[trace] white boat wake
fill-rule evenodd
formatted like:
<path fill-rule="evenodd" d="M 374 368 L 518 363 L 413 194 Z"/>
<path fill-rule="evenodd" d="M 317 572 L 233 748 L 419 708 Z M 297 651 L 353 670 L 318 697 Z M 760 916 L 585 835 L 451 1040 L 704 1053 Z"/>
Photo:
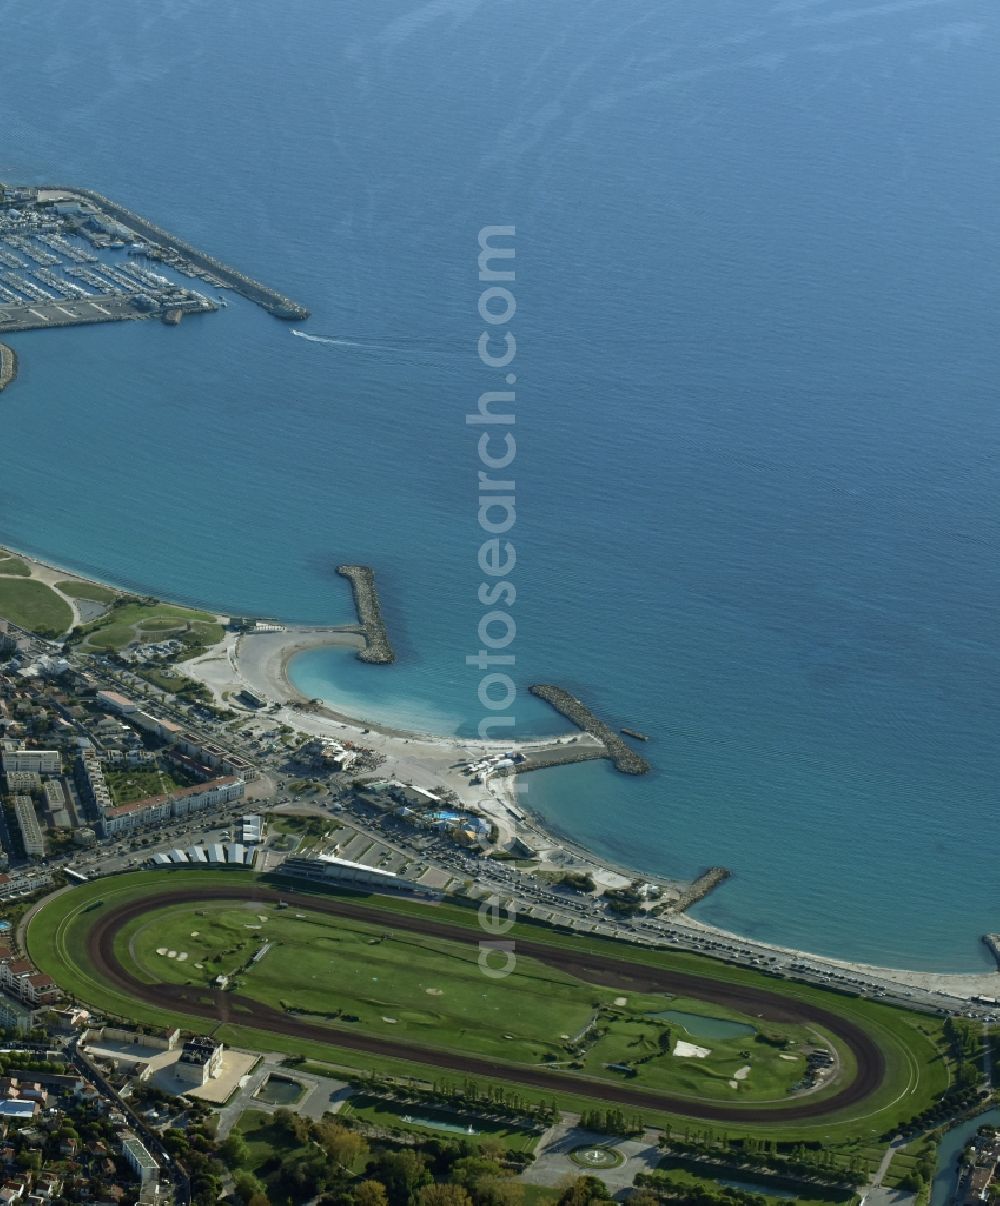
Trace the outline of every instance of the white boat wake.
<path fill-rule="evenodd" d="M 335 346 L 354 347 L 358 348 L 363 346 L 360 342 L 335 338 L 323 337 L 309 334 L 292 328 L 291 335 L 313 342 Z"/>

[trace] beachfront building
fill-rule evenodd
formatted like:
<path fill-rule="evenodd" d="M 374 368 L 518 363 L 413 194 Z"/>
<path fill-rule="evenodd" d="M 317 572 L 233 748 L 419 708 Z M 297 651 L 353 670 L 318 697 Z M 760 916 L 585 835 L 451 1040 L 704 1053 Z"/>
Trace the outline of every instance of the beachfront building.
<path fill-rule="evenodd" d="M 138 705 L 130 699 L 116 692 L 103 690 L 97 692 L 95 698 L 98 705 L 120 715 L 128 715 L 138 711 Z"/>
<path fill-rule="evenodd" d="M 26 1034 L 36 1025 L 39 1015 L 39 1010 L 31 1005 L 0 989 L 0 1027 L 7 1031 L 12 1031 L 20 1035 Z"/>
<path fill-rule="evenodd" d="M 13 796 L 13 804 L 16 822 L 21 835 L 26 856 L 40 858 L 45 856 L 45 840 L 31 798 L 24 795 Z"/>
<path fill-rule="evenodd" d="M 4 749 L 0 757 L 4 773 L 22 771 L 43 774 L 57 774 L 61 772 L 62 759 L 58 750 L 37 750 L 20 747 L 12 750 Z"/>
<path fill-rule="evenodd" d="M 41 790 L 43 781 L 40 774 L 34 771 L 7 771 L 4 776 L 7 792 L 11 794 L 24 794 L 28 795 Z"/>
<path fill-rule="evenodd" d="M 157 1179 L 159 1172 L 159 1165 L 136 1135 L 128 1131 L 123 1131 L 120 1136 L 122 1143 L 122 1153 L 143 1187 L 147 1186 Z"/>
<path fill-rule="evenodd" d="M 243 797 L 246 783 L 240 778 L 228 776 L 189 787 L 169 794 L 150 797 L 132 803 L 106 808 L 100 824 L 103 837 L 110 837 L 135 831 L 159 824 L 170 818 L 177 818 L 225 804 Z"/>

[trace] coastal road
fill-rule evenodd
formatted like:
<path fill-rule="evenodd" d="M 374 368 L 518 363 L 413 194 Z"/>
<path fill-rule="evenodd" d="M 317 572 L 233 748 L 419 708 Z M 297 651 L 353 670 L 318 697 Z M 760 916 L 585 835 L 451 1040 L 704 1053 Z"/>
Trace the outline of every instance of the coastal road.
<path fill-rule="evenodd" d="M 800 1097 L 778 1105 L 732 1105 L 648 1090 L 548 1069 L 469 1056 L 456 1049 L 443 1050 L 304 1020 L 239 994 L 194 986 L 144 983 L 123 966 L 115 950 L 115 937 L 125 925 L 153 909 L 223 900 L 277 904 L 280 900 L 298 908 L 478 947 L 481 932 L 432 918 L 397 914 L 347 901 L 233 882 L 232 886 L 175 889 L 146 900 L 134 900 L 109 909 L 97 920 L 87 936 L 86 955 L 98 974 L 122 993 L 152 1005 L 215 1021 L 435 1066 L 466 1075 L 514 1081 L 547 1091 L 590 1095 L 604 1101 L 720 1122 L 781 1124 L 827 1116 L 861 1103 L 879 1088 L 885 1076 L 885 1056 L 866 1029 L 832 1010 L 773 991 L 628 961 L 608 955 L 571 949 L 518 937 L 517 951 L 585 981 L 634 992 L 666 992 L 715 1004 L 771 1021 L 821 1026 L 840 1039 L 852 1053 L 857 1070 L 852 1080 L 828 1098 Z"/>

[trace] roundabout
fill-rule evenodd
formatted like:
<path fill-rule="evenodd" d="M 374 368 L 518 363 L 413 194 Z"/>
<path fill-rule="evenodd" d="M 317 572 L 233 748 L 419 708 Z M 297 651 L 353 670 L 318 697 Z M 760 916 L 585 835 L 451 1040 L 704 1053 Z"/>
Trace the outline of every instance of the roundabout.
<path fill-rule="evenodd" d="M 615 1149 L 602 1145 L 591 1146 L 585 1145 L 574 1149 L 569 1154 L 569 1158 L 578 1165 L 584 1168 L 592 1170 L 606 1170 L 619 1167 L 625 1162 L 625 1158 Z"/>

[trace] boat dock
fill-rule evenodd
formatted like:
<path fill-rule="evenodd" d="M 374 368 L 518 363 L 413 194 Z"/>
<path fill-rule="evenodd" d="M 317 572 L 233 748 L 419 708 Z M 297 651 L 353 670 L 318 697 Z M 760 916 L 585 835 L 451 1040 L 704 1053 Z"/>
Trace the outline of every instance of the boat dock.
<path fill-rule="evenodd" d="M 350 581 L 361 630 L 365 640 L 365 647 L 356 654 L 361 661 L 376 664 L 391 664 L 395 658 L 382 615 L 380 603 L 374 580 L 374 570 L 371 566 L 343 564 L 336 567 L 336 572 Z"/>
<path fill-rule="evenodd" d="M 277 317 L 289 320 L 303 320 L 309 317 L 309 311 L 298 303 L 183 240 L 114 201 L 91 189 L 50 187 L 38 189 L 39 200 L 47 204 L 85 202 L 120 223 L 145 243 L 145 252 L 151 259 L 158 259 L 182 271 L 190 266 L 210 284 L 227 286 Z"/>
<path fill-rule="evenodd" d="M 563 688 L 550 684 L 530 685 L 530 692 L 548 703 L 583 731 L 588 732 L 602 742 L 616 769 L 623 774 L 640 775 L 650 771 L 650 765 L 626 743 L 617 733 L 601 720 L 577 698 Z"/>

